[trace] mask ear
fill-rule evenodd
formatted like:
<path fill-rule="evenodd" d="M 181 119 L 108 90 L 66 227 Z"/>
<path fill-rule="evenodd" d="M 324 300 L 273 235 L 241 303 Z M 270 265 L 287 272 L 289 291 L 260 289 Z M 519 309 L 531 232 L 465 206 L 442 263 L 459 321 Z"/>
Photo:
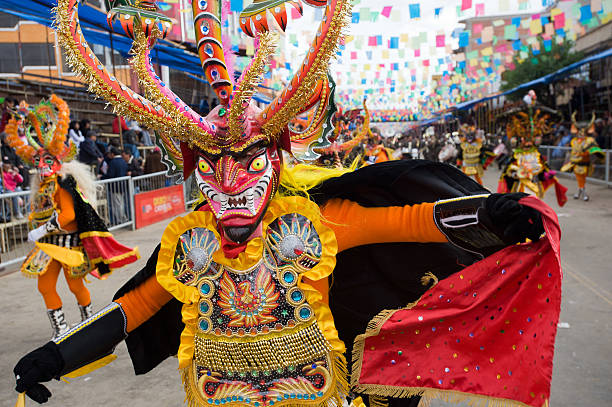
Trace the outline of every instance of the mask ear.
<path fill-rule="evenodd" d="M 189 177 L 194 170 L 197 163 L 197 156 L 194 150 L 192 150 L 185 142 L 180 142 L 180 146 L 181 152 L 183 159 L 183 176 L 185 180 Z"/>
<path fill-rule="evenodd" d="M 578 132 L 578 131 L 577 127 L 573 124 L 572 123 L 571 129 L 572 130 L 570 130 L 572 134 L 577 134 Z"/>
<path fill-rule="evenodd" d="M 588 134 L 593 134 L 595 131 L 595 125 L 594 123 L 590 125 L 587 131 Z"/>

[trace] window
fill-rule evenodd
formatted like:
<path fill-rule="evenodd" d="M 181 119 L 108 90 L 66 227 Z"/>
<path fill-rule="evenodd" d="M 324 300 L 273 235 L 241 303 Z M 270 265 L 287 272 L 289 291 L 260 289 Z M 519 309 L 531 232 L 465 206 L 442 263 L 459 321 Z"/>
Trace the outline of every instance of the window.
<path fill-rule="evenodd" d="M 14 28 L 18 23 L 20 19 L 14 15 L 2 12 L 0 12 L 0 28 Z"/>
<path fill-rule="evenodd" d="M 10 43 L 0 43 L 0 55 L 2 55 L 2 58 L 0 58 L 0 73 L 19 73 L 20 71 L 19 61 L 18 44 Z"/>
<path fill-rule="evenodd" d="M 53 44 L 41 43 L 22 43 L 22 62 L 23 66 L 44 66 L 55 65 L 55 52 Z"/>

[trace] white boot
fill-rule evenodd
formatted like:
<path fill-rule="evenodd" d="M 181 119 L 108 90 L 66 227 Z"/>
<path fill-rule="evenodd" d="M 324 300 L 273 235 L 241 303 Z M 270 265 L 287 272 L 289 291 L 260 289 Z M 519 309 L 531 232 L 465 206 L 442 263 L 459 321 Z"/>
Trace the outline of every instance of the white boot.
<path fill-rule="evenodd" d="M 580 199 L 580 198 L 582 195 L 584 191 L 584 189 L 582 188 L 578 188 L 577 192 L 574 194 L 573 198 L 576 199 Z"/>
<path fill-rule="evenodd" d="M 585 201 L 589 201 L 589 197 L 586 193 L 586 189 L 583 189 L 583 200 Z"/>
<path fill-rule="evenodd" d="M 52 341 L 56 339 L 64 333 L 69 330 L 69 326 L 66 322 L 64 313 L 62 308 L 51 310 L 46 310 L 51 323 L 54 332 L 52 337 Z"/>
<path fill-rule="evenodd" d="M 81 321 L 84 321 L 89 318 L 93 315 L 92 307 L 91 303 L 86 306 L 81 306 L 80 304 L 78 305 L 81 317 Z"/>

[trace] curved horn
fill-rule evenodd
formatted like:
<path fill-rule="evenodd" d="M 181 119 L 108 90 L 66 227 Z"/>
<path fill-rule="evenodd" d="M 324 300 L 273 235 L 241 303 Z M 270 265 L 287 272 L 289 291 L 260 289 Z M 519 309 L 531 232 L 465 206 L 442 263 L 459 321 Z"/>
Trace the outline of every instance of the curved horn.
<path fill-rule="evenodd" d="M 575 110 L 572 114 L 571 119 L 571 121 L 574 126 L 579 127 L 577 126 L 576 117 L 577 113 Z"/>
<path fill-rule="evenodd" d="M 19 136 L 18 133 L 19 122 L 12 116 L 5 127 L 5 131 L 7 135 L 6 141 L 11 147 L 15 149 L 17 154 L 26 162 L 33 163 L 33 158 L 37 151 L 32 146 L 25 143 L 23 141 Z"/>
<path fill-rule="evenodd" d="M 316 84 L 326 73 L 330 59 L 334 55 L 343 30 L 347 26 L 351 8 L 350 0 L 329 0 L 325 10 L 324 16 L 320 24 L 315 37 L 303 62 L 286 87 L 261 114 L 260 118 L 263 123 L 262 131 L 271 136 L 280 135 L 285 129 L 290 120 L 294 118 L 301 108 L 304 102 L 308 100 Z"/>
<path fill-rule="evenodd" d="M 169 115 L 162 107 L 142 97 L 108 73 L 106 69 L 88 45 L 82 33 L 78 18 L 78 0 L 58 0 L 58 4 L 55 10 L 55 27 L 58 39 L 65 52 L 67 61 L 74 71 L 89 84 L 89 90 L 113 105 L 114 109 L 119 115 L 131 117 L 153 129 L 157 130 L 168 137 L 174 137 L 184 140 L 195 139 L 192 128 L 180 126 L 173 116 Z"/>
<path fill-rule="evenodd" d="M 237 87 L 234 91 L 231 98 L 228 119 L 228 124 L 230 137 L 237 138 L 241 136 L 244 131 L 244 113 L 250 102 L 255 88 L 261 81 L 269 60 L 276 48 L 277 38 L 275 34 L 270 32 L 263 32 L 258 35 L 259 45 L 256 53 L 250 64 L 244 69 L 242 74 L 238 81 Z"/>
<path fill-rule="evenodd" d="M 227 69 L 222 41 L 221 30 L 222 0 L 192 0 L 192 4 L 194 24 L 198 52 L 205 75 L 219 99 L 222 105 L 228 105 L 233 90 L 232 79 Z"/>
<path fill-rule="evenodd" d="M 42 148 L 34 138 L 31 134 L 31 130 L 32 126 L 28 126 L 25 131 L 26 139 L 27 139 L 29 144 L 36 150 L 38 151 L 38 150 L 42 149 Z"/>
<path fill-rule="evenodd" d="M 589 128 L 594 125 L 596 118 L 596 116 L 594 112 L 592 112 L 592 116 L 591 120 L 588 125 L 587 128 Z"/>

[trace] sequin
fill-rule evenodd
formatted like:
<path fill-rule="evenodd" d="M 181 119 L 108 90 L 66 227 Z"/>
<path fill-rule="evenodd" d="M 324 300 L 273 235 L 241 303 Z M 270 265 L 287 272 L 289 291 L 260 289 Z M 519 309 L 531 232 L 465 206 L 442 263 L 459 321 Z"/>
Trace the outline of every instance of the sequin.
<path fill-rule="evenodd" d="M 420 321 L 423 321 L 423 316 L 418 316 L 418 318 L 416 318 Z"/>
<path fill-rule="evenodd" d="M 447 366 L 444 370 L 446 373 L 450 372 L 450 370 Z"/>
<path fill-rule="evenodd" d="M 391 364 L 394 365 L 396 364 L 396 361 L 395 360 L 391 360 Z"/>

